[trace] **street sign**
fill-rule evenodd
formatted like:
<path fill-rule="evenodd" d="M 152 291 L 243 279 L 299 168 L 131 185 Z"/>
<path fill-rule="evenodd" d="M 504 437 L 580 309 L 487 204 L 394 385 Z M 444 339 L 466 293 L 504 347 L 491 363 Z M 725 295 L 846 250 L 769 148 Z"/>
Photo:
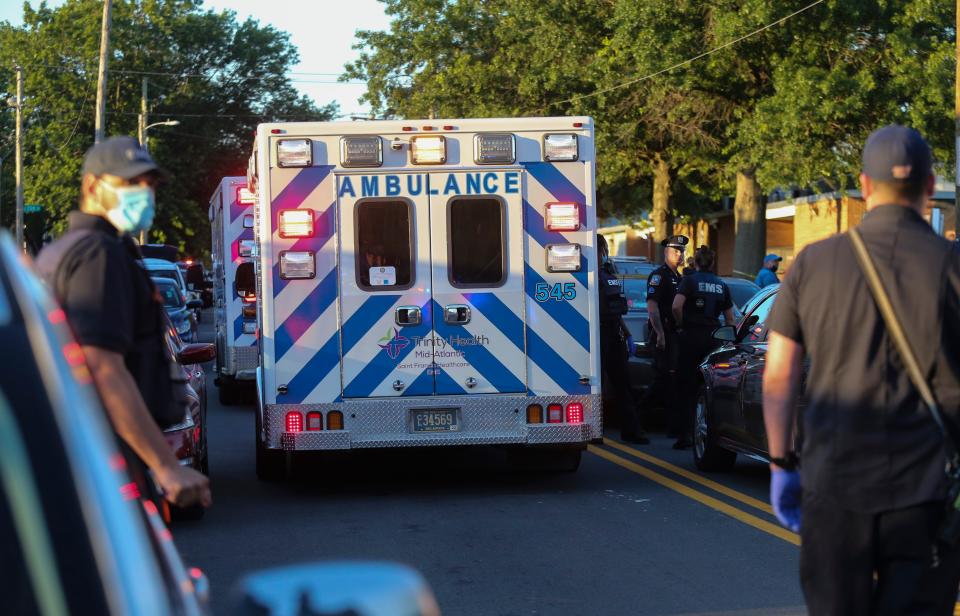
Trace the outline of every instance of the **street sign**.
<path fill-rule="evenodd" d="M 42 205 L 38 204 L 24 204 L 24 213 L 36 213 L 42 211 Z"/>

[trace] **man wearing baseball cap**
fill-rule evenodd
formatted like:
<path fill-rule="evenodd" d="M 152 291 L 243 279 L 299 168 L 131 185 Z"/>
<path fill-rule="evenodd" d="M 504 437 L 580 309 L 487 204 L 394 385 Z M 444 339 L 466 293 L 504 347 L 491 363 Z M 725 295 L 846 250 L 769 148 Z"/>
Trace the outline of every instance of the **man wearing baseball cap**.
<path fill-rule="evenodd" d="M 776 273 L 780 263 L 782 261 L 782 257 L 772 253 L 765 256 L 762 267 L 755 279 L 755 283 L 761 288 L 774 284 L 778 284 L 780 281 Z"/>
<path fill-rule="evenodd" d="M 945 510 L 947 456 L 944 437 L 911 379 L 861 269 L 852 239 L 846 232 L 807 246 L 797 257 L 780 288 L 767 326 L 770 330 L 763 383 L 763 409 L 771 463 L 771 504 L 780 523 L 801 534 L 800 577 L 810 614 L 953 614 L 960 580 L 960 549 L 938 537 Z M 944 411 L 947 427 L 956 430 L 960 400 L 960 256 L 922 217 L 934 184 L 931 150 L 919 132 L 902 126 L 888 126 L 871 133 L 864 146 L 860 182 L 868 211 L 857 228 L 924 375 Z M 802 452 L 795 452 L 796 401 L 805 356 L 811 361 L 805 385 L 806 404 L 801 420 Z"/>
<path fill-rule="evenodd" d="M 171 373 L 171 361 L 164 338 L 165 325 L 162 304 L 148 273 L 139 265 L 140 253 L 130 234 L 147 230 L 153 222 L 155 187 L 164 172 L 132 137 L 112 137 L 88 149 L 83 162 L 79 211 L 70 212 L 68 232 L 41 252 L 35 265 L 63 308 L 114 429 L 124 444 L 152 471 L 167 500 L 180 506 L 211 503 L 208 477 L 178 463 L 160 428 L 182 421 L 184 410 L 175 403 Z"/>

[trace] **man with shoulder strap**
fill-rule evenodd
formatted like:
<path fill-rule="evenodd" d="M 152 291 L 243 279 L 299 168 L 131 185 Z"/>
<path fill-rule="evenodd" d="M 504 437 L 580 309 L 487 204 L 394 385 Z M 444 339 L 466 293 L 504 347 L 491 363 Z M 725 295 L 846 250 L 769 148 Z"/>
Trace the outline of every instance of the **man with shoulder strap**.
<path fill-rule="evenodd" d="M 888 329 L 848 233 L 809 245 L 797 257 L 779 291 L 769 322 L 770 335 L 763 386 L 764 415 L 771 461 L 771 503 L 782 524 L 801 533 L 801 581 L 810 614 L 953 614 L 960 577 L 960 549 L 937 538 L 945 510 L 947 442 L 905 367 L 905 361 Z M 955 432 L 960 408 L 960 257 L 947 240 L 935 234 L 923 215 L 934 186 L 930 148 L 916 130 L 890 125 L 873 133 L 865 143 L 860 181 L 868 212 L 857 229 L 898 320 L 903 324 L 918 365 Z M 795 406 L 804 356 L 811 360 L 805 392 L 807 402 L 801 421 L 802 448 L 800 472 L 794 447 Z"/>
<path fill-rule="evenodd" d="M 153 219 L 155 187 L 162 172 L 147 152 L 131 137 L 113 137 L 93 146 L 85 155 L 81 187 L 80 209 L 69 214 L 69 230 L 62 238 L 45 248 L 37 258 L 36 267 L 65 311 L 68 323 L 83 352 L 92 377 L 114 429 L 122 441 L 151 469 L 167 500 L 179 506 L 210 505 L 211 499 L 208 477 L 180 464 L 162 433 L 160 423 L 171 424 L 182 420 L 184 410 L 177 408 L 171 383 L 170 360 L 163 337 L 165 328 L 162 303 L 147 272 L 141 267 L 139 250 L 130 235 L 149 228 Z"/>

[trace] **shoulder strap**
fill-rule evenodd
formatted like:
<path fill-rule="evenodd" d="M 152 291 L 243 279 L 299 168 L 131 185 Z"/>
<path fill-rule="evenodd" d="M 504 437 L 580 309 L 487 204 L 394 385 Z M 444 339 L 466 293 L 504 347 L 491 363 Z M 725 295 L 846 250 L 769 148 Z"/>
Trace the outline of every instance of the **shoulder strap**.
<path fill-rule="evenodd" d="M 952 463 L 956 465 L 959 446 L 957 439 L 952 429 L 946 422 L 935 394 L 924 376 L 912 347 L 894 309 L 874 263 L 857 228 L 851 228 L 849 233 L 859 265 L 865 276 L 873 297 L 882 316 L 888 331 L 903 361 L 912 382 L 917 389 L 934 420 L 943 434 L 949 458 Z"/>

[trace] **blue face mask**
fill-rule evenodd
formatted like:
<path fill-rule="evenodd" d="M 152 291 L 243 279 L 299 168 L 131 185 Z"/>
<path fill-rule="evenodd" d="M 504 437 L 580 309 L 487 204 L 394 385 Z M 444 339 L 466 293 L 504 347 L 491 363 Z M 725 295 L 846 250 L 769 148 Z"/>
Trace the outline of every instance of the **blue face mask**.
<path fill-rule="evenodd" d="M 102 184 L 117 196 L 117 205 L 106 214 L 107 219 L 119 230 L 126 233 L 137 233 L 148 230 L 152 224 L 155 212 L 155 194 L 152 188 L 145 186 L 132 186 L 114 187 L 104 183 Z"/>

